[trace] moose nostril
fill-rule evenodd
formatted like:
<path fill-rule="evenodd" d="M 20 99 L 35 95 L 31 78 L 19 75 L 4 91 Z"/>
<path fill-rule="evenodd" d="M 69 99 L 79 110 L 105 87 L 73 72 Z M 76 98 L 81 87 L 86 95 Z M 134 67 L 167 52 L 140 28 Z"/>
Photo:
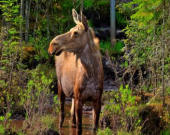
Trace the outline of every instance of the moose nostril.
<path fill-rule="evenodd" d="M 56 54 L 55 53 L 55 51 L 50 54 L 52 55 Z"/>
<path fill-rule="evenodd" d="M 48 51 L 51 55 L 54 55 L 57 49 L 58 43 L 58 41 L 53 39 L 50 43 Z"/>

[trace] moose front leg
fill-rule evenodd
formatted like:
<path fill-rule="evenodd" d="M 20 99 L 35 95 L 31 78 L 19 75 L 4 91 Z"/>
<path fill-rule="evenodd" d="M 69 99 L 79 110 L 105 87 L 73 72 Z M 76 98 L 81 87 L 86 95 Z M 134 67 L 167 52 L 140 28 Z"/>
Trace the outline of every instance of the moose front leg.
<path fill-rule="evenodd" d="M 71 118 L 72 126 L 75 127 L 76 126 L 76 122 L 75 109 L 75 102 L 74 98 L 72 98 L 72 102 L 71 111 Z"/>
<path fill-rule="evenodd" d="M 60 118 L 59 123 L 59 127 L 62 127 L 64 120 L 65 115 L 64 112 L 65 96 L 65 95 L 62 89 L 61 85 L 58 84 L 58 94 L 60 102 L 60 109 L 59 120 Z"/>
<path fill-rule="evenodd" d="M 82 102 L 79 98 L 75 98 L 75 108 L 76 120 L 77 134 L 77 135 L 81 135 L 82 133 Z"/>
<path fill-rule="evenodd" d="M 101 98 L 100 98 L 97 100 L 93 101 L 93 106 L 94 110 L 93 108 L 93 113 L 94 127 L 95 132 L 96 131 L 98 127 L 99 118 L 101 110 Z"/>

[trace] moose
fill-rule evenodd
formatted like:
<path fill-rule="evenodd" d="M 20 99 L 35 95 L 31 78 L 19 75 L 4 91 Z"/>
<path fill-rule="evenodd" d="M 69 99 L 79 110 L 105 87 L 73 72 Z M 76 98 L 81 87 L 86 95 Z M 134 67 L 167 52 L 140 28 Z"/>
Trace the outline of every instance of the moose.
<path fill-rule="evenodd" d="M 78 134 L 82 134 L 82 108 L 85 101 L 92 101 L 93 107 L 94 131 L 98 128 L 99 117 L 101 109 L 101 98 L 103 90 L 103 68 L 101 59 L 101 55 L 99 49 L 99 39 L 95 35 L 93 30 L 89 26 L 86 18 L 81 11 L 80 15 L 73 9 L 72 11 L 73 19 L 76 24 L 71 30 L 63 34 L 56 36 L 50 43 L 48 50 L 50 54 L 55 55 L 55 62 L 57 78 L 58 88 L 58 94 L 60 102 L 60 117 L 59 115 L 60 120 L 59 125 L 61 128 L 64 121 L 64 111 L 65 97 L 72 97 L 71 116 L 72 126 L 76 126 Z"/>

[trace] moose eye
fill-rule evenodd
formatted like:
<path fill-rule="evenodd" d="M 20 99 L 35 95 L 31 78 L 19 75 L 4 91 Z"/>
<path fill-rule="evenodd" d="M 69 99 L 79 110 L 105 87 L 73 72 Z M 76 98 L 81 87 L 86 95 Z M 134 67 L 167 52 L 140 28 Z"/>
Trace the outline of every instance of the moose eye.
<path fill-rule="evenodd" d="M 79 33 L 75 31 L 74 34 L 74 36 L 77 36 L 78 34 Z"/>

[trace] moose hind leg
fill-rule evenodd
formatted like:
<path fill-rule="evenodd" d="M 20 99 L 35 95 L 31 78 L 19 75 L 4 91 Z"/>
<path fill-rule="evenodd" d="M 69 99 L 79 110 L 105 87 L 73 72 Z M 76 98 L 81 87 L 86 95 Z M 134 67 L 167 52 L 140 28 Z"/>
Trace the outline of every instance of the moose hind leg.
<path fill-rule="evenodd" d="M 65 96 L 65 95 L 62 90 L 61 86 L 59 84 L 58 89 L 58 94 L 60 102 L 60 108 L 59 121 L 59 127 L 62 127 L 64 120 L 65 115 L 64 112 Z"/>
<path fill-rule="evenodd" d="M 70 112 L 71 110 L 71 118 L 72 126 L 75 127 L 76 126 L 76 122 L 75 109 L 75 102 L 73 97 L 72 100 L 72 104 Z"/>
<path fill-rule="evenodd" d="M 93 116 L 94 126 L 94 130 L 97 130 L 99 121 L 99 118 L 101 110 L 101 99 L 100 98 L 98 99 L 99 100 L 93 101 L 93 109 L 94 107 L 93 112 Z"/>

